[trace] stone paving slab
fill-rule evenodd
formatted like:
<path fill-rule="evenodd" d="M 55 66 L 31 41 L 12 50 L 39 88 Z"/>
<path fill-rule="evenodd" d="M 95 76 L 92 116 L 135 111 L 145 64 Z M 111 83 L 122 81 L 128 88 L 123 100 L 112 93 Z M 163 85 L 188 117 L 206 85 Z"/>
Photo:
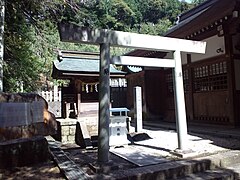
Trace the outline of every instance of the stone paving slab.
<path fill-rule="evenodd" d="M 146 152 L 141 151 L 134 146 L 130 145 L 129 146 L 125 146 L 116 148 L 110 148 L 110 152 L 111 152 L 117 155 L 122 158 L 127 160 L 139 166 L 145 166 L 155 164 L 164 163 L 169 161 L 169 160 L 156 154 L 152 154 L 145 151 Z"/>

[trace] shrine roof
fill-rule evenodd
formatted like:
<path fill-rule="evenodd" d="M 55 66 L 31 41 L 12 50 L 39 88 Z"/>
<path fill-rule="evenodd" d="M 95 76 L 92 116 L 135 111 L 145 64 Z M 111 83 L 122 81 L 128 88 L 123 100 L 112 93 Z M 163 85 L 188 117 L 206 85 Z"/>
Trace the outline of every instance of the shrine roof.
<path fill-rule="evenodd" d="M 238 4 L 239 0 L 207 0 L 207 1 L 184 13 L 179 16 L 177 24 L 170 29 L 166 32 L 165 36 L 176 37 L 185 38 L 190 35 L 195 34 L 203 33 L 208 29 L 214 26 L 218 26 L 226 20 L 232 18 L 233 18 L 233 12 L 238 9 Z"/>
<path fill-rule="evenodd" d="M 99 56 L 95 54 L 89 55 L 90 54 L 85 54 L 81 56 L 77 56 L 75 52 L 74 56 L 73 54 L 69 55 L 61 55 L 58 59 L 53 62 L 53 71 L 52 76 L 55 78 L 60 76 L 63 77 L 64 75 L 69 76 L 99 76 L 99 62 L 100 64 Z M 110 76 L 113 75 L 120 75 L 125 76 L 126 72 L 116 69 L 113 65 L 110 65 Z"/>
<path fill-rule="evenodd" d="M 81 72 L 94 72 L 99 73 L 99 60 L 91 59 L 92 60 L 86 59 L 76 59 L 66 58 L 62 61 L 57 61 L 59 60 L 54 61 L 54 66 L 60 71 L 64 71 Z M 110 73 L 114 73 L 125 74 L 125 72 L 118 70 L 113 67 L 113 65 L 110 65 Z"/>

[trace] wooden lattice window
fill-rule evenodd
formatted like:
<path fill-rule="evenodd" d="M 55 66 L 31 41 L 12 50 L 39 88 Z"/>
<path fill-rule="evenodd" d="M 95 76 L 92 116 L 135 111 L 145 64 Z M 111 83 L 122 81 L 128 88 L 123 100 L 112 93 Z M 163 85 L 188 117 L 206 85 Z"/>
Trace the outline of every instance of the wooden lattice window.
<path fill-rule="evenodd" d="M 183 76 L 184 90 L 186 94 L 189 90 L 189 73 L 188 69 L 184 69 L 186 70 L 183 70 Z"/>
<path fill-rule="evenodd" d="M 210 91 L 219 90 L 223 90 L 227 89 L 227 64 L 224 60 L 224 62 L 213 63 L 213 64 L 196 67 L 194 69 L 194 90 L 195 92 Z"/>
<path fill-rule="evenodd" d="M 172 71 L 169 71 L 166 75 L 166 80 L 167 88 L 167 92 L 171 94 L 174 92 L 173 87 L 173 78 Z"/>
<path fill-rule="evenodd" d="M 168 71 L 166 74 L 166 78 L 167 88 L 168 93 L 174 93 L 173 80 L 173 75 L 172 71 Z M 186 93 L 189 89 L 189 79 L 188 70 L 186 69 L 187 70 L 183 70 L 183 76 L 184 90 Z"/>

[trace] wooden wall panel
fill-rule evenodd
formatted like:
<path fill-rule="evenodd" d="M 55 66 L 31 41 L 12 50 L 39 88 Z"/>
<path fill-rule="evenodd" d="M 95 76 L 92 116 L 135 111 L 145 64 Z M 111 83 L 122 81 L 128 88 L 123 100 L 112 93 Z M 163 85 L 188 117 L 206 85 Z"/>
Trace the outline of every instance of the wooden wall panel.
<path fill-rule="evenodd" d="M 229 119 L 231 111 L 230 110 L 231 105 L 230 107 L 231 102 L 229 100 L 229 95 L 227 91 L 220 91 L 216 92 L 217 91 L 213 92 L 195 93 L 193 94 L 194 102 L 194 115 L 195 120 L 209 123 L 213 123 L 222 124 L 229 123 Z M 232 122 L 230 122 L 230 123 L 234 123 Z"/>
<path fill-rule="evenodd" d="M 161 115 L 162 115 L 165 113 L 166 109 L 166 91 L 164 77 L 164 71 L 162 70 L 148 70 L 145 72 L 145 76 L 146 96 L 146 100 L 147 108 L 150 114 Z M 154 80 L 154 84 L 153 82 Z"/>

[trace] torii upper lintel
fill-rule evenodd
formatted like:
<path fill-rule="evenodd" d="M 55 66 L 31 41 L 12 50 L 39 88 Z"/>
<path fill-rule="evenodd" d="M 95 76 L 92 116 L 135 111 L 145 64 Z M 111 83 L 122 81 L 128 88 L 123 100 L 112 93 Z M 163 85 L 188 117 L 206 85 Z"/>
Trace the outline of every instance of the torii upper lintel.
<path fill-rule="evenodd" d="M 158 51 L 162 50 L 175 51 L 179 51 L 193 53 L 205 53 L 206 44 L 205 42 L 195 41 L 166 37 L 149 35 L 145 34 L 141 34 L 126 32 L 109 30 L 105 29 L 93 29 L 82 27 L 72 24 L 67 24 L 63 23 L 59 25 L 59 29 L 61 41 L 68 42 L 82 43 L 93 44 L 100 44 L 107 43 L 113 46 L 125 47 L 141 49 L 150 50 L 154 50 Z"/>

